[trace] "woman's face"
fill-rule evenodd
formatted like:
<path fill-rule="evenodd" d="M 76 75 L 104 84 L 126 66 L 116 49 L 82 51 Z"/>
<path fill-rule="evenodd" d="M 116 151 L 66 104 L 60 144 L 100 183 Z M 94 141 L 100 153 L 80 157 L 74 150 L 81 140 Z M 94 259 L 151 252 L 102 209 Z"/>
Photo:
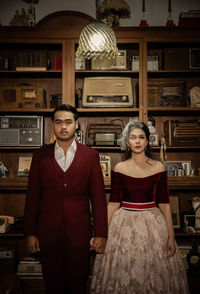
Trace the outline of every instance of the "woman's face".
<path fill-rule="evenodd" d="M 145 133 L 142 129 L 138 128 L 134 128 L 130 133 L 128 141 L 128 145 L 130 146 L 132 152 L 139 154 L 143 152 L 144 152 L 146 145 L 147 147 L 148 141 L 146 137 Z"/>

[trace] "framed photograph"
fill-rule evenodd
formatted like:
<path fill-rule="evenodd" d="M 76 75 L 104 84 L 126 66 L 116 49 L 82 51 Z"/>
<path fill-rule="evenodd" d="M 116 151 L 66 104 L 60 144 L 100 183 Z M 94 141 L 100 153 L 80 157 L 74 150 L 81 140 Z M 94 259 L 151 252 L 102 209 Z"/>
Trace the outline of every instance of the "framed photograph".
<path fill-rule="evenodd" d="M 18 176 L 20 176 L 24 177 L 29 176 L 30 167 L 31 165 L 32 157 L 19 157 L 18 170 Z"/>
<path fill-rule="evenodd" d="M 102 172 L 104 179 L 104 183 L 106 184 L 110 184 L 111 178 L 111 157 L 109 156 L 100 154 L 100 163 L 102 171 Z"/>
<path fill-rule="evenodd" d="M 188 176 L 190 175 L 191 165 L 191 161 L 165 161 L 164 164 L 165 170 L 169 171 L 168 172 L 168 176 Z M 182 174 L 183 173 L 185 174 Z"/>
<path fill-rule="evenodd" d="M 200 48 L 191 48 L 190 50 L 190 54 L 189 63 L 190 69 L 200 69 Z"/>
<path fill-rule="evenodd" d="M 170 205 L 172 217 L 173 225 L 174 228 L 179 228 L 177 229 L 181 228 L 180 213 L 180 202 L 179 195 L 170 195 Z"/>

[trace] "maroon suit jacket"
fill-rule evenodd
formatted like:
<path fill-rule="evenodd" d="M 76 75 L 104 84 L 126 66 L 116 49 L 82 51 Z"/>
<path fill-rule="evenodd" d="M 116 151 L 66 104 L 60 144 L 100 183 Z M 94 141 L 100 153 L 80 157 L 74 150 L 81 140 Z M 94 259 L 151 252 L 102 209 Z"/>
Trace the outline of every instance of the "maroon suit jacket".
<path fill-rule="evenodd" d="M 105 190 L 98 152 L 87 146 L 77 143 L 77 148 L 74 159 L 68 170 L 64 172 L 57 163 L 54 156 L 54 144 L 47 145 L 34 152 L 30 171 L 25 208 L 24 220 L 25 226 L 25 236 L 35 235 L 39 236 L 40 244 L 44 246 L 49 246 L 55 241 L 60 232 L 61 227 L 65 226 L 66 235 L 71 244 L 77 246 L 87 244 L 91 237 L 89 199 L 91 200 L 94 222 L 94 226 L 95 236 L 107 238 L 107 208 Z"/>

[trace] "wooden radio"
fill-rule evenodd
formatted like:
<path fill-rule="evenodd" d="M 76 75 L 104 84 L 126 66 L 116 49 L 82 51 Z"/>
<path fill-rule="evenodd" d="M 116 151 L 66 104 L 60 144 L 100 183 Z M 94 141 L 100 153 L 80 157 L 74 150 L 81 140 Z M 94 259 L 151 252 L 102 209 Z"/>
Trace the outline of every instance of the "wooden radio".
<path fill-rule="evenodd" d="M 164 136 L 166 140 L 167 145 L 170 146 L 199 146 L 200 144 L 200 120 L 169 120 L 164 122 Z"/>
<path fill-rule="evenodd" d="M 183 81 L 172 81 L 168 82 L 164 81 L 153 81 L 155 82 L 150 82 L 148 83 L 147 92 L 147 102 L 149 107 L 179 107 L 186 106 L 187 102 L 186 100 L 185 89 L 185 82 Z"/>
<path fill-rule="evenodd" d="M 7 109 L 20 108 L 44 108 L 46 105 L 46 94 L 44 89 L 31 86 L 16 86 L 14 87 L 0 87 L 0 105 L 1 105 Z"/>
<path fill-rule="evenodd" d="M 89 77 L 84 79 L 83 93 L 82 98 L 82 106 L 85 107 L 132 107 L 134 104 L 134 100 L 135 96 L 133 90 L 131 78 L 125 77 L 104 77 Z"/>

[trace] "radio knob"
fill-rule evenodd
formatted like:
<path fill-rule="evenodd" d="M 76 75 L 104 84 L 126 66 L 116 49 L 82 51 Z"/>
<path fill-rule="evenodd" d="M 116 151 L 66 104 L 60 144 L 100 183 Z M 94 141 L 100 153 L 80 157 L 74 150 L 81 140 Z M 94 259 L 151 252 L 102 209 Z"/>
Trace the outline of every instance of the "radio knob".
<path fill-rule="evenodd" d="M 91 96 L 89 96 L 88 99 L 89 102 L 91 102 L 95 99 Z"/>
<path fill-rule="evenodd" d="M 18 103 L 18 107 L 21 108 L 23 107 L 23 104 L 22 103 Z"/>
<path fill-rule="evenodd" d="M 38 103 L 36 103 L 35 106 L 36 108 L 40 108 L 40 104 Z"/>
<path fill-rule="evenodd" d="M 28 140 L 28 142 L 32 142 L 33 138 L 31 137 L 29 137 Z"/>
<path fill-rule="evenodd" d="M 127 96 L 122 96 L 122 101 L 125 102 L 127 101 Z"/>

